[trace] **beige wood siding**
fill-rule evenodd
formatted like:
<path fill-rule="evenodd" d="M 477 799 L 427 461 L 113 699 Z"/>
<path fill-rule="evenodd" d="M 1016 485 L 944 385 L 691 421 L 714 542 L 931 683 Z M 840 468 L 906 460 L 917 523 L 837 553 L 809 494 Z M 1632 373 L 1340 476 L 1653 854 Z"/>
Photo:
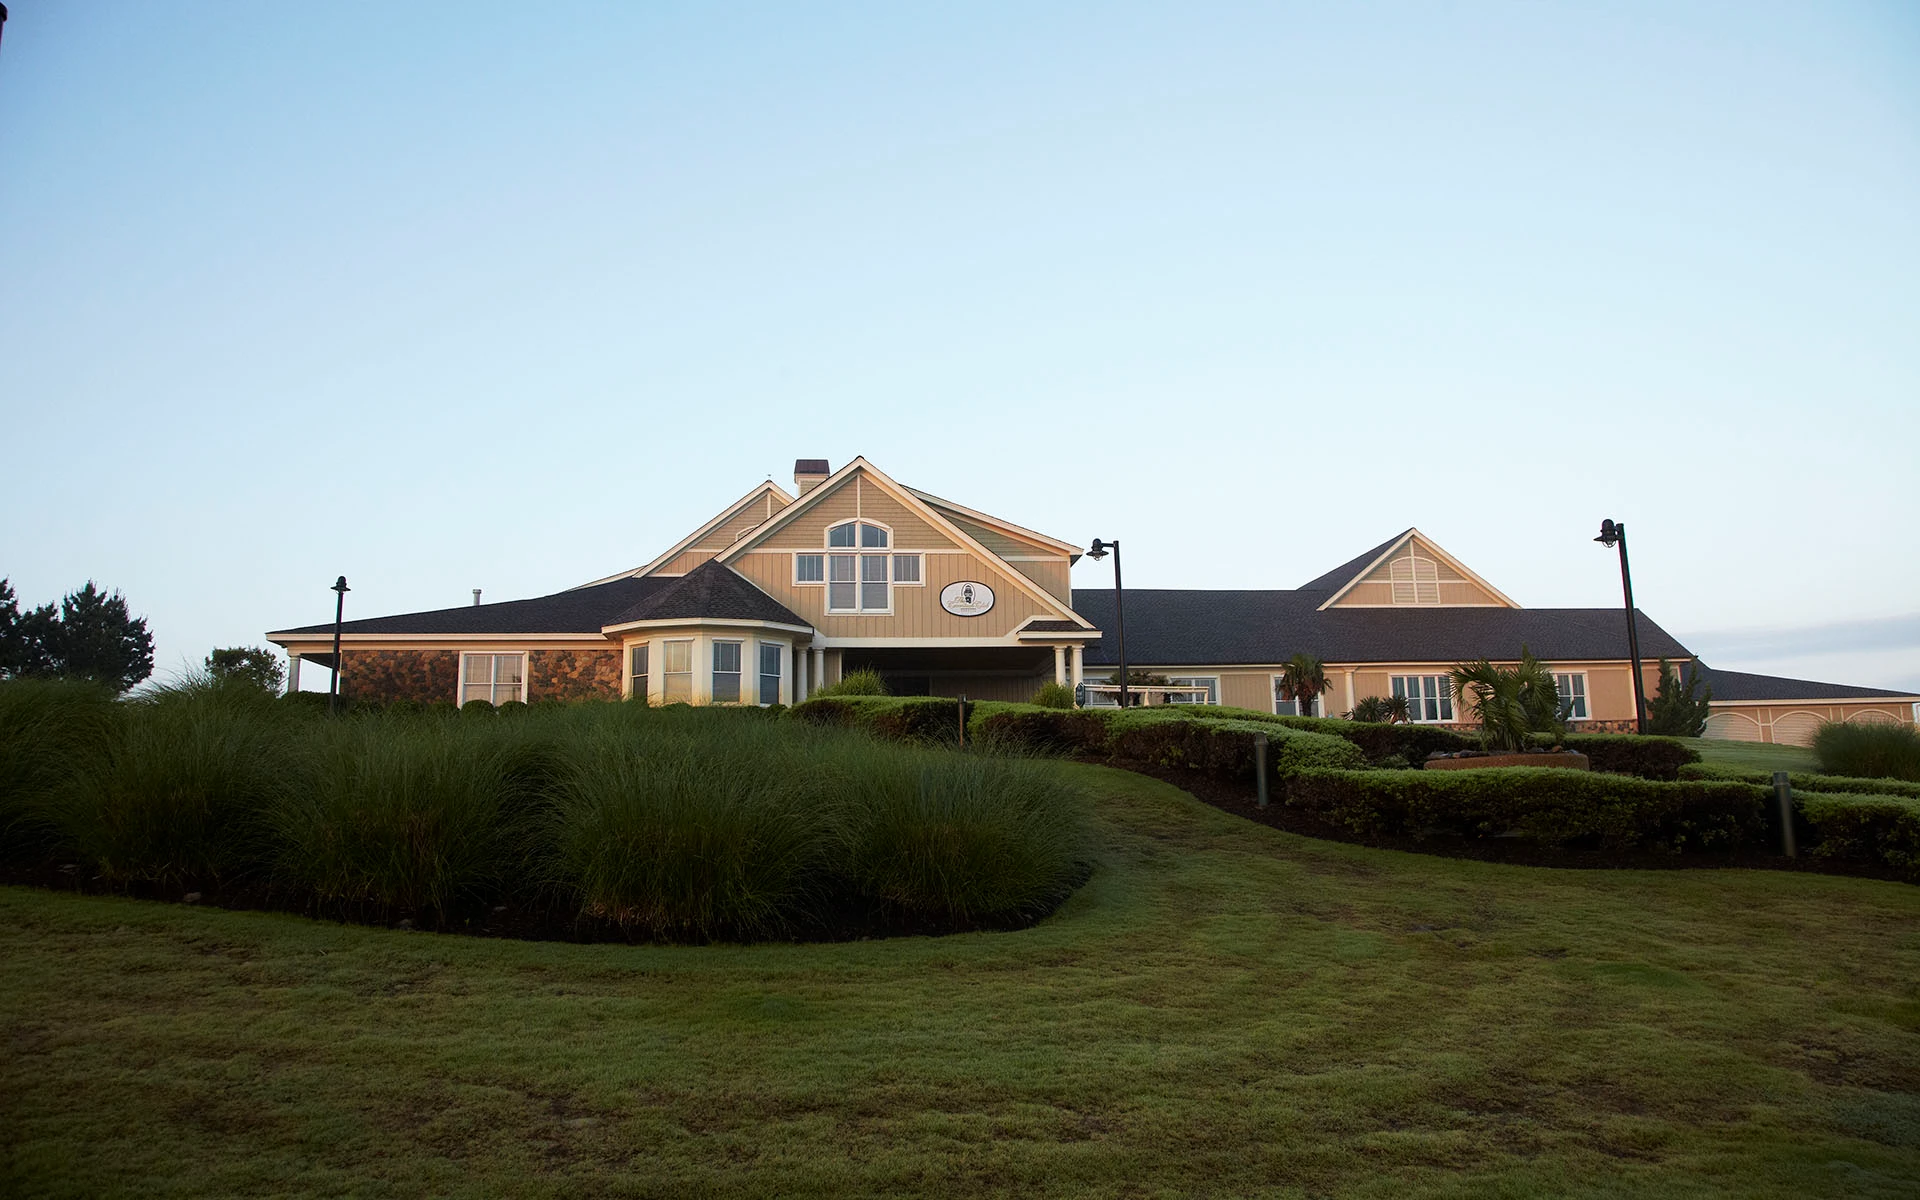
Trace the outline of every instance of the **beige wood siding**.
<path fill-rule="evenodd" d="M 1898 701 L 1842 703 L 1797 703 L 1784 701 L 1774 704 L 1714 703 L 1705 736 L 1720 739 L 1768 742 L 1780 744 L 1808 745 L 1821 723 L 1831 721 L 1852 721 L 1874 723 L 1913 725 L 1912 704 Z"/>
<path fill-rule="evenodd" d="M 1064 604 L 1071 605 L 1070 563 L 1063 557 L 1055 561 L 1015 561 L 1007 564 L 1030 579 Z"/>
<path fill-rule="evenodd" d="M 826 613 L 826 586 L 793 584 L 793 552 L 752 550 L 731 562 L 737 571 L 831 638 L 952 638 L 1005 636 L 1025 620 L 1038 615 L 1058 617 L 1021 591 L 1005 570 L 969 553 L 937 553 L 925 555 L 923 586 L 893 586 L 893 615 Z M 994 590 L 995 605 L 986 615 L 961 618 L 945 611 L 938 602 L 941 589 L 949 583 L 967 580 L 985 582 Z"/>
<path fill-rule="evenodd" d="M 813 503 L 809 509 L 775 532 L 756 548 L 824 549 L 827 527 L 855 517 L 863 517 L 891 527 L 895 550 L 948 549 L 957 545 L 951 538 L 856 473 Z"/>
<path fill-rule="evenodd" d="M 1265 712 L 1272 712 L 1271 673 L 1264 671 L 1221 671 L 1221 704 Z"/>
<path fill-rule="evenodd" d="M 683 552 L 660 567 L 654 574 L 662 576 L 674 576 L 683 575 L 714 557 L 718 551 L 714 549 L 705 549 L 695 548 Z"/>
<path fill-rule="evenodd" d="M 1393 574 L 1394 562 L 1415 555 L 1432 563 L 1434 568 L 1434 584 L 1426 584 L 1423 589 L 1434 588 L 1439 605 L 1462 606 L 1507 606 L 1500 598 L 1469 578 L 1449 563 L 1431 546 L 1419 538 L 1415 538 L 1355 584 L 1333 607 L 1388 605 L 1394 604 Z M 1436 601 L 1428 599 L 1423 602 L 1431 607 Z"/>

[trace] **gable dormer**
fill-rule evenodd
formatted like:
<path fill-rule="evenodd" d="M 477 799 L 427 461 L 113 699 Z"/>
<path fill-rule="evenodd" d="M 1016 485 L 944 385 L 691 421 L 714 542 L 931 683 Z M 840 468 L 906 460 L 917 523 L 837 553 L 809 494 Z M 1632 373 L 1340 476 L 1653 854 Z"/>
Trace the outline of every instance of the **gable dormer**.
<path fill-rule="evenodd" d="M 652 561 L 640 567 L 578 586 L 589 587 L 623 578 L 664 577 L 683 576 L 728 548 L 791 504 L 796 499 L 769 479 L 737 500 Z"/>
<path fill-rule="evenodd" d="M 1349 564 L 1347 568 L 1314 582 L 1325 583 L 1333 593 L 1318 609 L 1391 607 L 1521 607 L 1416 529 L 1410 529 L 1371 554 Z"/>

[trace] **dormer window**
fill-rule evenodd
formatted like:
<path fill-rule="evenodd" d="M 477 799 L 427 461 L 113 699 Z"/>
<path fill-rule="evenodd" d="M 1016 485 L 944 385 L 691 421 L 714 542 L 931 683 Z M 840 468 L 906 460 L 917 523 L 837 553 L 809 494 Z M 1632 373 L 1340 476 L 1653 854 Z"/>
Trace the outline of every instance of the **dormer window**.
<path fill-rule="evenodd" d="M 830 527 L 827 532 L 827 549 L 872 550 L 880 553 L 830 553 L 826 555 L 828 611 L 835 613 L 891 613 L 890 576 L 891 557 L 886 551 L 892 546 L 889 527 L 868 521 L 847 521 Z"/>
<path fill-rule="evenodd" d="M 1391 561 L 1389 569 L 1391 588 L 1391 602 L 1396 605 L 1431 604 L 1436 605 L 1441 602 L 1437 565 L 1435 561 L 1412 554 Z"/>

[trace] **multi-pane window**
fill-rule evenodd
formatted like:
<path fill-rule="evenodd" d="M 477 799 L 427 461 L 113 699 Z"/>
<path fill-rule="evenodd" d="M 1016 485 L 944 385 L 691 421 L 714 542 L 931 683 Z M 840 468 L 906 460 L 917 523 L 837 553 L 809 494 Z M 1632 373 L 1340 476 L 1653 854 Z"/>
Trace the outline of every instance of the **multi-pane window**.
<path fill-rule="evenodd" d="M 1410 720 L 1421 723 L 1450 722 L 1454 719 L 1453 702 L 1450 678 L 1443 675 L 1395 675 L 1390 677 L 1392 696 L 1407 698 Z"/>
<path fill-rule="evenodd" d="M 825 581 L 825 556 L 817 553 L 802 553 L 795 556 L 795 583 L 819 583 Z"/>
<path fill-rule="evenodd" d="M 495 705 L 524 699 L 524 653 L 469 653 L 462 655 L 462 704 L 475 700 L 483 700 Z"/>
<path fill-rule="evenodd" d="M 890 533 L 885 527 L 862 521 L 848 521 L 828 530 L 828 547 L 883 551 L 879 553 L 831 553 L 827 555 L 828 610 L 834 612 L 887 612 L 891 610 L 890 594 L 891 556 L 884 552 L 890 546 Z"/>
<path fill-rule="evenodd" d="M 668 703 L 682 702 L 690 703 L 692 699 L 692 664 L 693 642 L 688 640 L 665 641 L 663 648 L 663 700 Z"/>
<path fill-rule="evenodd" d="M 630 695 L 644 697 L 648 695 L 649 646 L 643 643 L 630 648 L 629 657 L 629 665 L 631 680 Z"/>
<path fill-rule="evenodd" d="M 1316 695 L 1306 706 L 1307 712 L 1301 713 L 1301 705 L 1295 698 L 1282 679 L 1276 677 L 1273 682 L 1274 694 L 1274 712 L 1279 715 L 1293 715 L 1322 716 L 1322 696 Z"/>
<path fill-rule="evenodd" d="M 893 558 L 893 581 L 897 584 L 919 584 L 923 582 L 922 569 L 922 556 L 918 554 L 895 554 Z"/>
<path fill-rule="evenodd" d="M 716 641 L 712 643 L 713 661 L 711 698 L 714 703 L 738 703 L 741 699 L 742 643 L 735 641 Z"/>
<path fill-rule="evenodd" d="M 1589 718 L 1587 694 L 1587 678 L 1584 672 L 1556 673 L 1554 677 L 1559 699 L 1563 707 L 1568 707 L 1570 720 L 1584 720 Z"/>
<path fill-rule="evenodd" d="M 1219 679 L 1215 676 L 1169 676 L 1169 682 L 1173 685 L 1196 688 L 1203 687 L 1207 690 L 1204 698 L 1178 695 L 1169 695 L 1169 702 L 1178 704 L 1189 703 L 1217 704 Z"/>
<path fill-rule="evenodd" d="M 779 704 L 783 665 L 782 648 L 778 643 L 761 642 L 759 646 L 759 685 L 758 702 L 762 705 Z"/>

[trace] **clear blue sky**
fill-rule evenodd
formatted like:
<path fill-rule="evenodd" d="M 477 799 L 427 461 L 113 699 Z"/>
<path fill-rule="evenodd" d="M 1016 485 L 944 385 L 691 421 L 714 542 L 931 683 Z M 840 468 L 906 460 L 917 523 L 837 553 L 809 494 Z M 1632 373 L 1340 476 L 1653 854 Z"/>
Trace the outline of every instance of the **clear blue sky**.
<path fill-rule="evenodd" d="M 1715 665 L 1920 690 L 1920 7 L 1910 3 L 1506 5 L 864 5 L 67 3 L 13 0 L 0 53 L 0 567 L 30 604 L 96 578 L 151 618 L 163 672 L 276 628 L 331 618 L 331 579 L 349 575 L 353 616 L 541 594 L 643 562 L 766 475 L 787 481 L 794 457 L 864 455 L 899 479 L 1065 538 L 1120 537 L 1137 586 L 1288 587 L 1416 524 L 1524 605 L 1617 605 L 1615 559 L 1589 540 L 1604 516 L 1630 525 L 1640 605 Z M 1083 561 L 1075 585 L 1107 586 L 1111 571 Z"/>

